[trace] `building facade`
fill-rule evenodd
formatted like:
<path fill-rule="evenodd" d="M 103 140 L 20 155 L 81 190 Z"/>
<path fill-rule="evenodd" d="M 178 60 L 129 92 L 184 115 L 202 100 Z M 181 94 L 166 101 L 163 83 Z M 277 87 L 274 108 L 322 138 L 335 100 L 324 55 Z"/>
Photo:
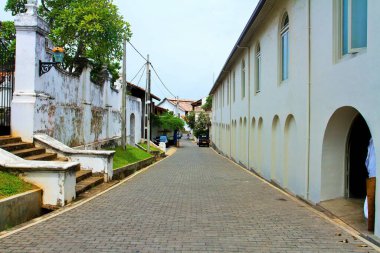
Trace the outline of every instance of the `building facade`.
<path fill-rule="evenodd" d="M 373 138 L 376 150 L 380 150 L 380 133 L 376 130 L 380 125 L 380 112 L 376 110 L 380 93 L 380 77 L 377 67 L 380 63 L 380 52 L 376 50 L 380 44 L 380 2 L 375 0 L 356 1 L 352 0 L 287 0 L 281 1 L 261 0 L 256 8 L 234 47 L 210 92 L 213 97 L 212 138 L 215 147 L 222 153 L 268 180 L 272 181 L 296 195 L 313 203 L 339 198 L 365 198 L 365 179 L 367 175 L 365 163 L 369 138 Z M 375 235 L 380 235 L 380 208 L 376 213 Z M 380 196 L 380 186 L 377 182 L 377 196 Z M 376 197 L 377 206 L 380 206 L 380 198 Z"/>

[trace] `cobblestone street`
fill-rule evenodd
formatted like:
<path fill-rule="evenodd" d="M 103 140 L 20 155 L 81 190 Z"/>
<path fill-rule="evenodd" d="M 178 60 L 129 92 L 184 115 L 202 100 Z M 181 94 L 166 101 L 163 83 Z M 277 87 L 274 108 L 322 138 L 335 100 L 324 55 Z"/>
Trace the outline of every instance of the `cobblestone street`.
<path fill-rule="evenodd" d="M 343 230 L 309 210 L 305 205 L 295 201 L 215 153 L 211 148 L 200 148 L 184 140 L 176 153 L 125 183 L 81 206 L 0 240 L 0 252 L 186 252 L 376 252 L 371 247 L 364 247 L 363 242 L 353 237 Z"/>

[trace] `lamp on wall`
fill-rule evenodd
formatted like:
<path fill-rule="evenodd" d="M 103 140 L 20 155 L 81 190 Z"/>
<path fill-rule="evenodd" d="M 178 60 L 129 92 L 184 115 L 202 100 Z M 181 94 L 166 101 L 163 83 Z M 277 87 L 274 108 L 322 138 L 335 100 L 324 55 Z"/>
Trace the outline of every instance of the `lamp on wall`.
<path fill-rule="evenodd" d="M 63 62 L 64 54 L 64 49 L 61 47 L 54 47 L 52 51 L 53 51 L 53 62 L 42 62 L 40 59 L 39 64 L 39 76 L 41 76 L 46 73 L 49 72 L 52 67 L 53 66 L 59 64 Z"/>

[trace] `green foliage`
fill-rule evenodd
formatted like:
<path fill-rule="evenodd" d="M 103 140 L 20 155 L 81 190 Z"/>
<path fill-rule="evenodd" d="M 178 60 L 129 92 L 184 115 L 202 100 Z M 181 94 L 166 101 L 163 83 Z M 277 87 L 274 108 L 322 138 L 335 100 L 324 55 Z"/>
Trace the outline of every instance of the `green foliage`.
<path fill-rule="evenodd" d="M 209 128 L 211 126 L 211 122 L 209 117 L 208 114 L 201 112 L 198 116 L 198 118 L 196 122 L 195 121 L 195 126 L 193 130 L 195 136 L 197 137 L 201 134 L 208 134 Z"/>
<path fill-rule="evenodd" d="M 158 115 L 151 113 L 150 120 L 151 126 L 159 127 L 161 126 L 160 117 Z"/>
<path fill-rule="evenodd" d="M 30 190 L 34 188 L 31 184 L 25 182 L 16 176 L 8 173 L 2 172 L 0 172 L 0 199 L 3 198 L 13 195 L 17 194 Z"/>
<path fill-rule="evenodd" d="M 72 73 L 80 73 L 89 61 L 94 69 L 92 77 L 99 81 L 98 77 L 102 75 L 103 65 L 107 67 L 114 79 L 118 78 L 118 71 L 120 67 L 118 63 L 122 58 L 122 42 L 125 37 L 128 41 L 131 36 L 130 26 L 118 12 L 117 6 L 113 4 L 112 0 L 43 0 L 43 7 L 39 7 L 39 14 L 47 20 L 51 29 L 50 37 L 55 45 L 64 47 L 65 53 L 63 67 Z M 7 6 L 6 10 L 11 10 L 13 15 L 25 10 L 19 7 L 24 4 L 24 0 L 7 0 Z"/>
<path fill-rule="evenodd" d="M 208 96 L 206 99 L 206 103 L 202 106 L 202 109 L 206 111 L 210 111 L 212 108 L 212 96 Z"/>
<path fill-rule="evenodd" d="M 182 130 L 184 127 L 185 123 L 181 118 L 174 116 L 173 112 L 165 112 L 165 113 L 159 116 L 159 126 L 165 130 Z"/>
<path fill-rule="evenodd" d="M 0 37 L 4 43 L 5 48 L 6 46 L 7 53 L 4 55 L 8 58 L 5 59 L 5 63 L 6 65 L 11 64 L 13 63 L 14 59 L 16 45 L 16 41 L 15 38 L 16 32 L 14 24 L 14 22 L 10 21 L 0 21 Z"/>
<path fill-rule="evenodd" d="M 186 115 L 185 120 L 188 126 L 192 129 L 194 129 L 195 125 L 195 113 L 196 112 L 192 111 L 190 112 Z"/>
<path fill-rule="evenodd" d="M 116 152 L 113 159 L 113 169 L 115 169 L 123 167 L 129 164 L 133 163 L 152 157 L 151 155 L 144 151 L 138 148 L 131 146 L 127 145 L 127 147 L 125 151 L 122 147 L 116 147 L 116 149 L 109 149 L 111 150 L 115 150 Z"/>
<path fill-rule="evenodd" d="M 5 11 L 11 11 L 13 16 L 19 13 L 23 13 L 26 12 L 25 5 L 27 2 L 27 0 L 7 0 L 5 7 Z"/>

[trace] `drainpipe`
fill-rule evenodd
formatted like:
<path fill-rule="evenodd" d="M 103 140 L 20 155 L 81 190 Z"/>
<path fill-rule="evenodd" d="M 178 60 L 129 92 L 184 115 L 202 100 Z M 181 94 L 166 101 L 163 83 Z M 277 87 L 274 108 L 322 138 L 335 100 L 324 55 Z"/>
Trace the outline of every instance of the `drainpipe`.
<path fill-rule="evenodd" d="M 250 47 L 248 47 L 248 117 L 247 121 L 248 133 L 248 147 L 247 145 L 248 151 L 247 160 L 248 170 L 250 170 L 250 143 L 251 129 L 250 125 L 251 119 L 251 115 L 250 111 L 251 105 L 251 94 L 250 90 L 251 84 L 251 66 L 250 51 Z"/>
<path fill-rule="evenodd" d="M 306 166 L 307 170 L 306 181 L 306 200 L 309 200 L 310 190 L 310 158 L 310 152 L 311 120 L 311 16 L 311 0 L 308 0 L 308 28 L 307 26 L 308 32 L 308 83 L 307 88 L 308 92 L 307 97 L 307 151 Z"/>
<path fill-rule="evenodd" d="M 233 102 L 231 98 L 232 98 L 232 86 L 230 70 L 228 74 L 229 84 L 229 90 L 230 88 L 229 97 L 229 101 L 230 117 L 229 116 L 230 128 L 229 135 L 230 135 L 229 152 L 229 157 L 232 158 L 232 102 Z"/>

